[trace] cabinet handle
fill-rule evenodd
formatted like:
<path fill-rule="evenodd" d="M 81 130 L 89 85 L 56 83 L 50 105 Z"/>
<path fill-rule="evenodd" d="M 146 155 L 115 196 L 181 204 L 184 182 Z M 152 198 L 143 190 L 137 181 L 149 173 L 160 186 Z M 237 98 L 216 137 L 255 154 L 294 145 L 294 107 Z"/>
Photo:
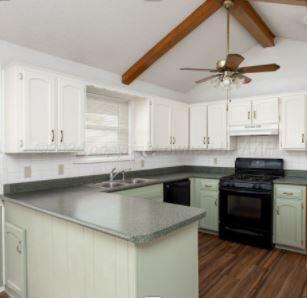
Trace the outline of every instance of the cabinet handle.
<path fill-rule="evenodd" d="M 207 143 L 209 146 L 210 142 L 210 137 L 207 137 Z"/>
<path fill-rule="evenodd" d="M 54 142 L 55 140 L 55 132 L 52 128 L 51 133 L 51 142 Z"/>
<path fill-rule="evenodd" d="M 20 241 L 19 241 L 16 247 L 17 252 L 20 254 L 22 254 L 21 243 Z"/>
<path fill-rule="evenodd" d="M 206 184 L 205 187 L 207 188 L 211 188 L 213 186 Z"/>
<path fill-rule="evenodd" d="M 283 194 L 289 196 L 293 196 L 294 195 L 293 192 L 283 192 Z"/>
<path fill-rule="evenodd" d="M 248 120 L 250 120 L 251 113 L 252 112 L 248 111 Z"/>
<path fill-rule="evenodd" d="M 302 137 L 302 143 L 305 143 L 305 137 L 303 132 Z"/>
<path fill-rule="evenodd" d="M 256 119 L 256 111 L 254 111 L 253 115 L 254 113 L 253 118 Z"/>
<path fill-rule="evenodd" d="M 60 131 L 61 135 L 60 142 L 63 142 L 64 138 L 64 134 L 63 130 Z"/>
<path fill-rule="evenodd" d="M 170 143 L 172 146 L 172 136 L 170 136 Z"/>
<path fill-rule="evenodd" d="M 304 209 L 304 203 L 301 203 L 301 207 L 303 211 Z"/>
<path fill-rule="evenodd" d="M 277 205 L 276 210 L 277 215 L 280 215 L 279 206 L 278 207 Z"/>
<path fill-rule="evenodd" d="M 176 138 L 174 136 L 173 138 L 173 144 L 177 143 L 176 142 Z"/>
<path fill-rule="evenodd" d="M 215 200 L 215 206 L 217 206 L 217 200 Z"/>
<path fill-rule="evenodd" d="M 203 140 L 203 144 L 206 144 L 206 137 L 204 137 Z"/>

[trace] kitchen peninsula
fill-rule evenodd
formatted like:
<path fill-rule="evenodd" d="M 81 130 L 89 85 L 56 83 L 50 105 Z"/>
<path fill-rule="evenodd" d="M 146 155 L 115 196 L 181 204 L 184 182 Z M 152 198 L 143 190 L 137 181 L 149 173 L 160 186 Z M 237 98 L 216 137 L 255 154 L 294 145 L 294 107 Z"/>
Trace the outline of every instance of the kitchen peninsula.
<path fill-rule="evenodd" d="M 198 297 L 198 221 L 206 215 L 203 210 L 158 202 L 103 192 L 97 188 L 84 186 L 50 191 L 41 191 L 5 196 L 4 201 L 6 212 L 6 240 L 11 249 L 7 250 L 7 266 L 8 282 L 7 288 L 16 297 L 47 298 L 56 297 L 93 298 L 97 297 L 137 298 L 142 297 L 194 298 Z M 14 265 L 23 267 L 24 276 L 14 276 Z"/>

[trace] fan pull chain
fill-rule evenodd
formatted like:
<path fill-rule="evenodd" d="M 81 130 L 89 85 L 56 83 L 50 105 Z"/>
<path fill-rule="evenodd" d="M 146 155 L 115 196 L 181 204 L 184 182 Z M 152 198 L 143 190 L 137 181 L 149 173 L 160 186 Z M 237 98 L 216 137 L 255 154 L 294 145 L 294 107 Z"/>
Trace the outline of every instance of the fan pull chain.
<path fill-rule="evenodd" d="M 228 7 L 227 12 L 227 56 L 230 52 L 230 12 Z"/>

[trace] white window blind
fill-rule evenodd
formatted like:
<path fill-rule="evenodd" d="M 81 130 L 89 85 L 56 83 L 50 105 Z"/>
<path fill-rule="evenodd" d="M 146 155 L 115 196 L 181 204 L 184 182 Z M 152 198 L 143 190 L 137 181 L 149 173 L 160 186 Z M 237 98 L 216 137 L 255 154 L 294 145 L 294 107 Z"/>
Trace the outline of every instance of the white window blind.
<path fill-rule="evenodd" d="M 88 94 L 87 99 L 86 128 L 86 136 L 85 155 L 129 155 L 129 102 L 126 100 L 121 100 L 108 95 L 104 95 Z"/>

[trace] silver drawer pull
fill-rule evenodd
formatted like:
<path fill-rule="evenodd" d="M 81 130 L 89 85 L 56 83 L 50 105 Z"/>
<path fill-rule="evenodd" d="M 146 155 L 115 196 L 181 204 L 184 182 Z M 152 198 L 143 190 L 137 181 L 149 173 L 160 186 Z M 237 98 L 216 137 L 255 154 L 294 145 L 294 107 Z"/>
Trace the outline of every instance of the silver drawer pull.
<path fill-rule="evenodd" d="M 277 215 L 280 215 L 279 208 L 279 206 L 277 206 L 276 211 Z"/>
<path fill-rule="evenodd" d="M 206 183 L 205 187 L 210 188 L 213 186 L 211 185 L 207 185 Z"/>
<path fill-rule="evenodd" d="M 292 192 L 283 192 L 283 194 L 289 196 L 293 196 L 295 194 Z"/>

